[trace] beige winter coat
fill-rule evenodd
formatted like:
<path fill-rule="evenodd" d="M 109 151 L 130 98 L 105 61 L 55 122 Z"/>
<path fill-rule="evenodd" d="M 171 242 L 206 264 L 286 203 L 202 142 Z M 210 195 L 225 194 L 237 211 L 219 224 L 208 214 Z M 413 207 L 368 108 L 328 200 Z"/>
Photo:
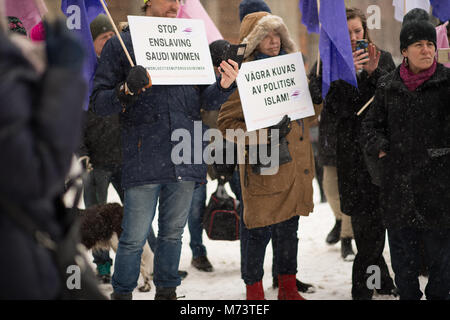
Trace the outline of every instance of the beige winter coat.
<path fill-rule="evenodd" d="M 310 142 L 309 131 L 310 124 L 316 117 L 303 119 L 303 126 L 296 121 L 291 121 L 291 130 L 287 137 L 289 144 L 289 149 L 292 161 L 279 167 L 278 173 L 274 175 L 260 175 L 253 173 L 250 164 L 240 164 L 239 166 L 244 212 L 244 222 L 248 228 L 254 228 L 267 226 L 285 221 L 297 215 L 308 216 L 314 209 L 312 180 L 314 176 L 314 162 L 312 146 Z M 247 43 L 246 61 L 254 60 L 255 50 L 268 33 L 273 30 L 278 32 L 281 36 L 282 48 L 288 53 L 296 52 L 297 50 L 282 19 L 276 16 L 263 12 L 258 12 L 246 16 L 242 22 L 240 33 L 240 43 Z M 218 126 L 225 137 L 226 129 L 242 129 L 246 132 L 245 122 L 238 90 L 237 90 L 221 108 L 218 120 Z M 265 143 L 268 141 L 259 136 L 268 129 L 257 130 L 258 136 L 258 143 Z M 320 111 L 320 106 L 315 106 L 317 115 Z M 244 149 L 245 145 L 238 145 L 238 148 Z"/>

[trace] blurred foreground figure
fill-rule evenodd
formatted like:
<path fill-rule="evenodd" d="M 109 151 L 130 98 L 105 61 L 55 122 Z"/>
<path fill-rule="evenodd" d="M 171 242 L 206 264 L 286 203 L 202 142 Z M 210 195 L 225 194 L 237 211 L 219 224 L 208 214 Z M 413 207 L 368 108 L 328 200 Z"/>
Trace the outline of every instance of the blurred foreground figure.
<path fill-rule="evenodd" d="M 61 282 L 55 260 L 50 250 L 45 248 L 34 238 L 15 223 L 6 212 L 8 205 L 16 206 L 56 242 L 62 238 L 69 226 L 65 222 L 65 217 L 55 210 L 55 200 L 64 190 L 64 179 L 70 167 L 72 155 L 78 144 L 80 135 L 82 106 L 86 87 L 81 75 L 83 56 L 82 48 L 69 34 L 62 22 L 58 22 L 46 29 L 47 38 L 46 45 L 39 56 L 26 38 L 20 35 L 10 35 L 4 30 L 0 30 L 0 148 L 2 152 L 0 157 L 0 254 L 2 261 L 0 265 L 0 299 L 58 299 L 61 295 L 62 289 L 66 284 Z"/>

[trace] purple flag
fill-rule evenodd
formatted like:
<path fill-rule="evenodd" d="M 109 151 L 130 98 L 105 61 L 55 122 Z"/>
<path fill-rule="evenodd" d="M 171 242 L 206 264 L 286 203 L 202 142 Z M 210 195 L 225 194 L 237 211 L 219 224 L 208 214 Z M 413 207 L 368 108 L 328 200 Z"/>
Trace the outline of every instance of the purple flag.
<path fill-rule="evenodd" d="M 331 82 L 339 79 L 343 80 L 356 87 L 357 83 L 353 59 L 351 43 L 348 30 L 346 15 L 346 10 L 344 0 L 321 0 L 320 12 L 319 16 L 321 24 L 321 28 L 319 44 L 320 54 L 323 65 L 322 78 L 322 95 L 325 97 L 329 89 Z"/>
<path fill-rule="evenodd" d="M 99 14 L 104 12 L 103 8 L 99 0 L 62 0 L 61 5 L 61 11 L 67 16 L 68 28 L 77 33 L 84 46 L 86 55 L 83 74 L 89 86 L 88 94 L 86 98 L 86 102 L 84 107 L 87 111 L 89 104 L 89 97 L 93 88 L 93 80 L 97 65 L 97 59 L 90 30 L 90 24 Z"/>
<path fill-rule="evenodd" d="M 448 0 L 430 0 L 430 2 L 433 8 L 432 12 L 434 16 L 438 18 L 442 21 L 446 21 L 450 20 L 450 1 Z"/>
<path fill-rule="evenodd" d="M 299 7 L 302 13 L 302 22 L 306 27 L 309 33 L 320 33 L 319 18 L 317 0 L 300 0 L 299 5 Z"/>

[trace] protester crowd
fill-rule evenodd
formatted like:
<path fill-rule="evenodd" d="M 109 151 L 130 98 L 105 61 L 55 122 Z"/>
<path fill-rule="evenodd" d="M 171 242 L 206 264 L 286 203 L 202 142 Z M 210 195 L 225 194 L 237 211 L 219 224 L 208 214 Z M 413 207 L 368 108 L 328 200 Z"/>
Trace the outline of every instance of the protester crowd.
<path fill-rule="evenodd" d="M 371 300 L 374 290 L 367 287 L 368 267 L 379 266 L 381 286 L 375 290 L 380 294 L 396 296 L 403 300 L 422 299 L 418 278 L 421 274 L 429 277 L 424 296 L 428 299 L 450 300 L 450 107 L 450 70 L 437 61 L 438 37 L 436 30 L 450 32 L 448 21 L 436 28 L 426 10 L 414 9 L 405 15 L 398 42 L 403 61 L 396 67 L 391 54 L 371 40 L 364 13 L 355 8 L 347 8 L 346 17 L 358 88 L 342 80 L 333 81 L 324 97 L 322 61 L 317 61 L 308 74 L 309 89 L 314 107 L 314 116 L 293 120 L 284 114 L 278 124 L 256 131 L 257 141 L 228 139 L 227 129 L 247 131 L 241 98 L 236 82 L 240 67 L 236 61 L 221 59 L 223 50 L 229 43 L 222 40 L 210 44 L 212 59 L 216 68 L 216 81 L 210 85 L 151 85 L 151 74 L 136 62 L 129 28 L 125 27 L 118 38 L 108 17 L 100 14 L 91 24 L 90 29 L 98 62 L 87 112 L 82 107 L 87 88 L 82 78 L 83 48 L 62 21 L 40 23 L 29 36 L 17 17 L 0 17 L 10 23 L 0 23 L 0 177 L 0 257 L 0 299 L 60 299 L 63 286 L 57 260 L 50 247 L 66 239 L 73 221 L 55 205 L 67 186 L 66 178 L 74 153 L 84 168 L 83 183 L 85 207 L 107 203 L 108 185 L 113 184 L 123 205 L 122 231 L 114 261 L 110 258 L 108 250 L 94 249 L 92 253 L 100 282 L 113 284 L 112 300 L 131 300 L 138 283 L 143 247 L 148 242 L 154 254 L 155 300 L 175 300 L 184 274 L 179 269 L 183 231 L 188 224 L 191 237 L 192 265 L 200 271 L 215 272 L 202 240 L 202 219 L 206 201 L 207 164 L 193 161 L 206 149 L 193 150 L 191 163 L 174 164 L 171 137 L 174 130 L 182 128 L 194 136 L 195 123 L 202 121 L 202 133 L 210 126 L 218 128 L 245 160 L 222 171 L 213 165 L 216 176 L 225 176 L 240 204 L 240 249 L 241 272 L 247 300 L 264 300 L 263 265 L 267 245 L 271 240 L 273 248 L 273 287 L 278 287 L 279 300 L 304 300 L 301 292 L 313 292 L 314 286 L 297 280 L 299 218 L 313 213 L 313 178 L 319 179 L 323 201 L 328 201 L 337 222 L 324 242 L 331 244 L 341 241 L 341 258 L 353 263 L 351 292 L 353 300 Z M 240 21 L 239 43 L 247 44 L 243 63 L 282 56 L 299 51 L 281 17 L 274 15 L 264 0 L 243 0 L 239 7 Z M 249 162 L 249 147 L 271 146 L 277 138 L 278 168 L 273 174 L 261 174 L 267 169 L 266 164 Z M 175 18 L 181 6 L 179 0 L 144 0 L 142 15 L 150 17 Z M 387 231 L 394 280 L 383 256 Z M 11 210 L 27 213 L 18 221 L 12 217 Z M 158 211 L 158 231 L 154 232 L 151 225 Z M 127 49 L 135 66 L 131 66 L 123 47 Z M 31 235 L 25 226 L 38 225 Z M 367 50 L 358 46 L 365 39 Z M 356 245 L 356 256 L 352 247 L 352 238 Z"/>

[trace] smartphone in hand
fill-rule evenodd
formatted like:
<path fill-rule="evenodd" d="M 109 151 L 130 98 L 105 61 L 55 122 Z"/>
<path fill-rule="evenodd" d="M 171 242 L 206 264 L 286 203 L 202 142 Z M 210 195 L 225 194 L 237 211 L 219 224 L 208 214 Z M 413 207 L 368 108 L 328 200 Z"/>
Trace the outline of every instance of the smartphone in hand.
<path fill-rule="evenodd" d="M 357 40 L 356 43 L 356 47 L 355 51 L 357 51 L 362 49 L 365 51 L 361 54 L 367 53 L 368 52 L 368 48 L 369 44 L 368 40 L 364 39 L 360 40 Z"/>
<path fill-rule="evenodd" d="M 229 45 L 224 51 L 222 56 L 222 60 L 227 62 L 229 58 L 237 63 L 238 63 L 239 67 L 240 68 L 243 61 L 246 48 L 247 44 L 240 44 L 238 45 Z"/>

